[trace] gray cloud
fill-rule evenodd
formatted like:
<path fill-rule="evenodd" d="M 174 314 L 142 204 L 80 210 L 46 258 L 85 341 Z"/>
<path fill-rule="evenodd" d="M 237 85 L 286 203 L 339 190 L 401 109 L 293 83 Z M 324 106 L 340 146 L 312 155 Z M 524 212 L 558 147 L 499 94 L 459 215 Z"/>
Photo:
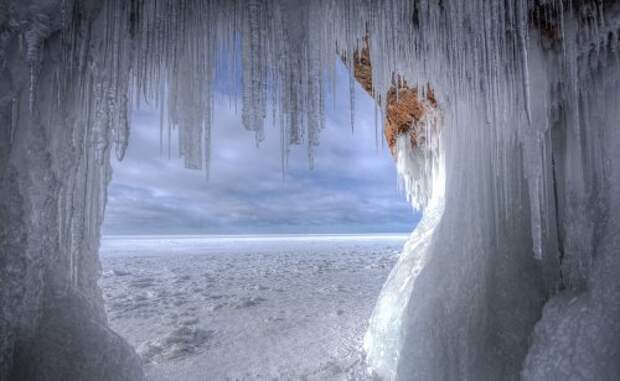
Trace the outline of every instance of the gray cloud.
<path fill-rule="evenodd" d="M 105 234 L 180 234 L 323 233 L 410 231 L 418 219 L 396 187 L 397 181 L 394 165 L 387 148 L 376 148 L 373 103 L 360 87 L 356 92 L 356 132 L 352 134 L 350 128 L 347 84 L 339 83 L 335 110 L 327 106 L 327 125 L 321 136 L 321 145 L 315 149 L 315 167 L 313 171 L 308 168 L 307 151 L 304 145 L 292 148 L 286 180 L 282 178 L 279 133 L 276 126 L 266 127 L 266 139 L 257 148 L 253 134 L 243 129 L 240 116 L 235 114 L 226 101 L 218 102 L 212 135 L 213 143 L 209 182 L 203 172 L 184 169 L 173 148 L 173 159 L 160 155 L 158 111 L 150 110 L 135 111 L 129 147 L 124 161 L 113 163 L 114 170 L 103 229 Z M 338 80 L 345 82 L 347 74 L 343 72 Z"/>

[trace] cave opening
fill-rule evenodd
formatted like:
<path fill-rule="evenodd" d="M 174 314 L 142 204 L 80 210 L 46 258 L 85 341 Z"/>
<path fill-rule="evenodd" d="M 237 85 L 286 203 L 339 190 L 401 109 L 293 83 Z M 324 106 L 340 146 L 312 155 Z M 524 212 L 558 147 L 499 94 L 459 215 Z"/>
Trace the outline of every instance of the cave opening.
<path fill-rule="evenodd" d="M 168 143 L 159 131 L 160 111 L 145 106 L 132 112 L 132 129 L 123 160 L 113 160 L 99 255 L 102 265 L 101 286 L 110 327 L 135 347 L 149 379 L 169 379 L 182 374 L 186 379 L 299 378 L 364 377 L 362 341 L 377 296 L 405 241 L 419 219 L 403 193 L 390 147 L 384 140 L 383 127 L 375 126 L 377 105 L 362 86 L 355 84 L 356 130 L 351 132 L 348 68 L 338 62 L 335 100 L 326 99 L 326 123 L 313 167 L 308 167 L 306 146 L 291 146 L 288 168 L 283 172 L 277 129 L 270 117 L 265 122 L 265 140 L 258 145 L 254 136 L 245 130 L 233 98 L 225 94 L 215 95 L 209 176 L 207 180 L 203 171 L 184 168 L 175 137 L 167 154 Z"/>

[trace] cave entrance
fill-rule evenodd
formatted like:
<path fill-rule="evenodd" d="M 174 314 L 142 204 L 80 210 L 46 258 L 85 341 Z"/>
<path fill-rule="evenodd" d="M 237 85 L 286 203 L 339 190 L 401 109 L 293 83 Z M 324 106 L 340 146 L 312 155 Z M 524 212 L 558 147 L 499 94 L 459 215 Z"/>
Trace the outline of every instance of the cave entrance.
<path fill-rule="evenodd" d="M 212 154 L 209 181 L 201 171 L 185 169 L 173 141 L 169 160 L 166 140 L 161 154 L 158 111 L 146 108 L 134 111 L 129 145 L 124 160 L 113 162 L 113 178 L 109 189 L 100 255 L 103 271 L 101 283 L 110 326 L 138 350 L 150 379 L 171 378 L 182 374 L 184 379 L 297 378 L 312 376 L 331 378 L 357 372 L 356 378 L 366 374 L 360 363 L 363 335 L 379 292 L 417 218 L 398 188 L 394 160 L 375 123 L 374 101 L 359 85 L 354 86 L 357 106 L 355 134 L 350 129 L 348 70 L 339 63 L 335 100 L 327 100 L 327 123 L 317 150 L 314 170 L 308 168 L 306 146 L 292 146 L 289 166 L 283 177 L 277 129 L 268 117 L 265 128 L 266 139 L 257 147 L 253 136 L 243 128 L 241 116 L 235 113 L 234 99 L 216 95 L 212 137 Z"/>

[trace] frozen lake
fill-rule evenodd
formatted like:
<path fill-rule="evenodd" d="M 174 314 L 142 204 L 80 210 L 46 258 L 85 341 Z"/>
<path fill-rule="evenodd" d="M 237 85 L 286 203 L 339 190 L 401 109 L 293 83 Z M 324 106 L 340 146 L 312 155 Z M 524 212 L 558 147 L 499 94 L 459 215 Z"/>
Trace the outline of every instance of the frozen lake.
<path fill-rule="evenodd" d="M 331 380 L 364 378 L 361 349 L 363 336 L 378 294 L 406 239 L 407 235 L 314 235 L 310 236 L 140 236 L 106 237 L 102 240 L 101 254 L 103 270 L 101 283 L 111 326 L 137 348 L 145 363 L 145 369 L 150 380 Z"/>

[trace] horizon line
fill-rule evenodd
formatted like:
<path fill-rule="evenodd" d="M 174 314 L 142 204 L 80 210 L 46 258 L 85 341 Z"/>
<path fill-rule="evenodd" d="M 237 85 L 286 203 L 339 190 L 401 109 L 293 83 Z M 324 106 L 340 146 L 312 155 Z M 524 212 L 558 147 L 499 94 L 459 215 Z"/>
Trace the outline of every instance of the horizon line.
<path fill-rule="evenodd" d="M 282 237 L 293 236 L 383 236 L 408 235 L 412 232 L 400 231 L 398 232 L 376 232 L 354 233 L 240 233 L 222 234 L 196 233 L 180 234 L 176 233 L 156 234 L 102 234 L 100 238 L 131 237 L 235 237 L 268 236 Z"/>

